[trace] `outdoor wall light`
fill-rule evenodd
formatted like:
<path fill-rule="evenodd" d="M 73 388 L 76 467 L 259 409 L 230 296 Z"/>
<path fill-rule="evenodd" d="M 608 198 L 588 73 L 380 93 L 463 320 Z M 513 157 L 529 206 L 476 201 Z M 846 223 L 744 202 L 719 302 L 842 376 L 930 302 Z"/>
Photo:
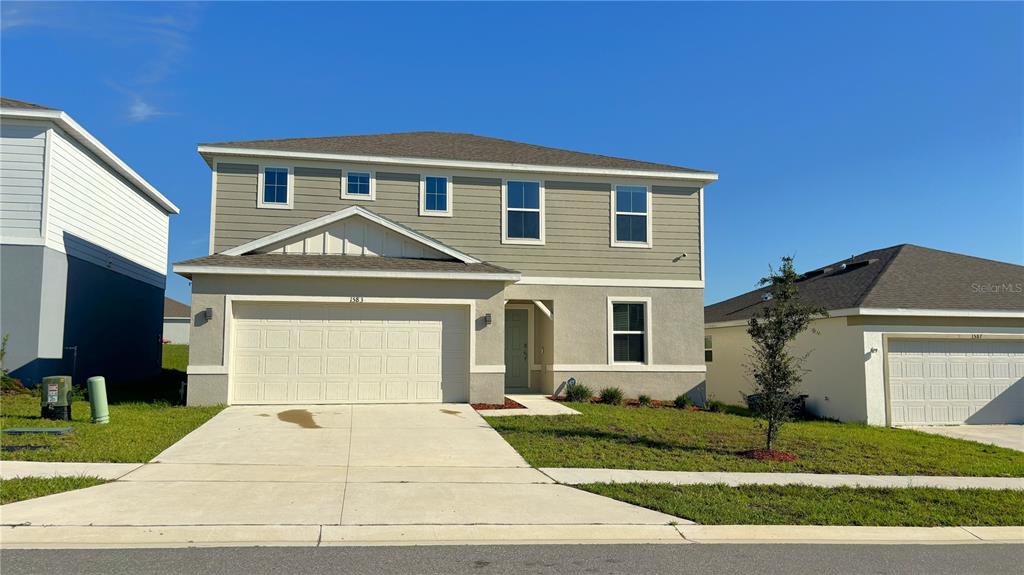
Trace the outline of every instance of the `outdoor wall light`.
<path fill-rule="evenodd" d="M 213 312 L 212 308 L 208 307 L 209 308 L 205 308 L 204 313 L 206 322 L 207 321 L 212 321 L 213 317 Z"/>
<path fill-rule="evenodd" d="M 488 326 L 492 324 L 492 314 L 488 313 L 484 315 L 484 323 L 487 327 Z"/>

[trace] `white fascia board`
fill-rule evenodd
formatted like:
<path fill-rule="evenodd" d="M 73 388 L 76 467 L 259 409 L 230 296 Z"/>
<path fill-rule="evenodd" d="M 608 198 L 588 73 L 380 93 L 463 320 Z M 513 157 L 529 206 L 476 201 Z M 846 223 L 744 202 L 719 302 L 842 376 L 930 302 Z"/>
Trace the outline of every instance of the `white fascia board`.
<path fill-rule="evenodd" d="M 238 256 L 296 237 L 355 215 L 363 217 L 370 221 L 452 257 L 466 263 L 483 263 L 478 259 L 449 247 L 429 237 L 397 224 L 370 211 L 360 206 L 352 206 L 291 227 L 224 251 L 224 255 Z"/>
<path fill-rule="evenodd" d="M 861 317 L 884 316 L 923 317 L 998 318 L 1024 318 L 1024 311 L 984 310 L 952 310 L 930 309 L 884 308 L 847 308 L 829 311 L 829 318 L 857 316 Z M 739 326 L 748 324 L 748 319 L 717 322 L 712 322 L 704 324 L 706 329 L 722 328 Z"/>
<path fill-rule="evenodd" d="M 156 203 L 169 214 L 180 214 L 179 208 L 169 200 L 91 134 L 64 112 L 59 110 L 43 110 L 12 108 L 0 108 L 0 117 L 49 120 L 55 123 L 101 159 Z"/>
<path fill-rule="evenodd" d="M 174 265 L 172 270 L 180 275 L 187 274 L 234 275 L 255 276 L 283 276 L 370 278 L 387 279 L 425 279 L 458 280 L 495 281 L 516 282 L 520 277 L 519 273 L 489 273 L 483 272 L 473 273 L 429 272 L 392 271 L 344 270 L 277 269 L 273 268 L 240 268 L 228 266 Z"/>
<path fill-rule="evenodd" d="M 585 286 L 610 287 L 634 287 L 657 288 L 704 288 L 704 282 L 699 280 L 678 280 L 644 279 L 606 278 L 571 277 L 536 276 L 524 276 L 517 283 L 521 285 Z"/>
<path fill-rule="evenodd" d="M 1024 318 L 1024 311 L 986 310 L 953 310 L 929 309 L 882 308 L 851 308 L 830 312 L 830 316 L 893 316 L 916 317 L 966 317 L 989 318 Z"/>
<path fill-rule="evenodd" d="M 383 156 L 281 151 L 205 145 L 199 145 L 197 151 L 201 154 L 260 157 L 287 159 L 305 159 L 341 162 L 353 162 L 392 165 L 404 165 L 443 168 L 459 168 L 511 172 L 614 176 L 711 182 L 718 179 L 718 174 L 708 172 L 692 173 L 665 171 L 578 167 L 565 167 L 514 163 L 471 161 Z"/>

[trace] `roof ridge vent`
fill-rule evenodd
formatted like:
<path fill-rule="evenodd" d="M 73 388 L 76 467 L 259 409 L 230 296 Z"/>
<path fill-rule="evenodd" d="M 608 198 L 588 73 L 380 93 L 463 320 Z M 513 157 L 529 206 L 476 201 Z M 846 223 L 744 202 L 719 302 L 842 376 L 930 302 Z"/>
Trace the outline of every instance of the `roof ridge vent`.
<path fill-rule="evenodd" d="M 871 259 L 855 261 L 847 263 L 840 264 L 839 269 L 841 271 L 849 271 L 863 267 L 880 260 L 877 258 L 871 258 Z"/>
<path fill-rule="evenodd" d="M 825 274 L 830 272 L 834 269 L 830 267 L 821 268 L 803 273 L 796 281 L 798 282 L 814 278 Z"/>

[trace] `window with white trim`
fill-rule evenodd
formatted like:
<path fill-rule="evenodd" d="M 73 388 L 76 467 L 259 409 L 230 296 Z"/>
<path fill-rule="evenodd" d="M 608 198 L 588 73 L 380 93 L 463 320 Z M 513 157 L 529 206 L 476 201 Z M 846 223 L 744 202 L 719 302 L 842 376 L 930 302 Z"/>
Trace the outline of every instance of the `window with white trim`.
<path fill-rule="evenodd" d="M 444 176 L 422 176 L 420 187 L 420 216 L 452 216 L 452 181 L 450 177 Z"/>
<path fill-rule="evenodd" d="M 348 199 L 374 199 L 375 191 L 375 178 L 373 172 L 363 171 L 346 171 L 344 180 L 342 197 Z"/>
<path fill-rule="evenodd" d="M 613 200 L 612 245 L 623 247 L 649 247 L 651 243 L 650 211 L 649 192 L 647 186 L 619 185 L 614 188 Z"/>
<path fill-rule="evenodd" d="M 519 243 L 540 244 L 544 242 L 544 196 L 542 183 L 538 181 L 518 181 L 510 180 L 505 183 L 503 203 L 505 207 L 503 226 L 504 233 L 503 238 L 503 243 Z"/>
<path fill-rule="evenodd" d="M 712 336 L 705 336 L 704 341 L 704 354 L 705 362 L 710 363 L 713 361 Z"/>
<path fill-rule="evenodd" d="M 259 183 L 258 207 L 269 208 L 288 209 L 292 207 L 292 186 L 291 169 L 287 167 L 264 166 L 260 168 Z"/>
<path fill-rule="evenodd" d="M 618 301 L 611 304 L 612 318 L 612 363 L 643 363 L 647 362 L 647 302 L 630 302 Z"/>

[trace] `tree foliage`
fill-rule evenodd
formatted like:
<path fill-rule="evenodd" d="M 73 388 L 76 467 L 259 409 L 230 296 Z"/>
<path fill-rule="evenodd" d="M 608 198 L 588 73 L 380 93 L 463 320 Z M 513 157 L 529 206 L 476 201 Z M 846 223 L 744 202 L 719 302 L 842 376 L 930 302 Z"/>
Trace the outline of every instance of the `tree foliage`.
<path fill-rule="evenodd" d="M 792 418 L 797 395 L 795 391 L 806 371 L 802 368 L 807 356 L 798 357 L 791 354 L 787 345 L 809 326 L 811 321 L 828 315 L 824 308 L 804 304 L 799 298 L 797 282 L 801 276 L 795 271 L 792 257 L 785 256 L 778 271 L 770 267 L 770 275 L 761 279 L 759 285 L 767 288 L 768 299 L 762 309 L 749 320 L 747 330 L 753 341 L 748 370 L 753 380 L 757 402 L 751 402 L 752 412 L 765 421 L 766 449 L 771 451 L 783 424 Z"/>

